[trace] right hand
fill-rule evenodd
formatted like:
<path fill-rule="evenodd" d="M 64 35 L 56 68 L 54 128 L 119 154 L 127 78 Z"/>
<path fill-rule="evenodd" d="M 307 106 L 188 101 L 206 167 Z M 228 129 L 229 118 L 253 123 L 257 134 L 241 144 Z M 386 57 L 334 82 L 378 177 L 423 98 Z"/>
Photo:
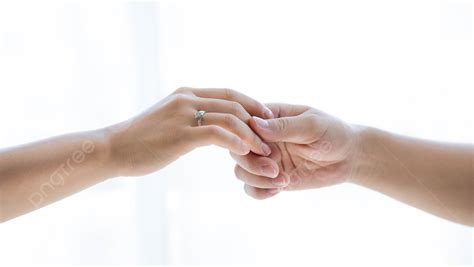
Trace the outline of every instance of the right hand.
<path fill-rule="evenodd" d="M 258 116 L 264 118 L 272 118 L 273 114 L 266 106 L 238 92 L 228 89 L 203 89 L 181 88 L 136 117 L 108 128 L 112 162 L 118 176 L 138 176 L 157 171 L 197 147 L 214 144 L 227 149 L 238 155 L 244 155 L 250 152 L 260 155 L 266 155 L 270 154 L 270 148 L 249 128 L 248 123 L 252 116 Z M 197 110 L 205 110 L 203 125 L 198 127 L 194 116 Z"/>
<path fill-rule="evenodd" d="M 270 144 L 272 152 L 269 158 L 252 153 L 245 155 L 231 154 L 236 161 L 235 173 L 237 177 L 245 183 L 245 192 L 256 199 L 264 199 L 272 196 L 283 190 L 297 190 L 315 188 L 341 183 L 349 179 L 354 169 L 359 140 L 356 128 L 332 116 L 312 108 L 304 106 L 283 104 L 268 104 L 276 119 L 263 120 L 254 116 L 250 122 L 252 129 L 266 142 Z"/>

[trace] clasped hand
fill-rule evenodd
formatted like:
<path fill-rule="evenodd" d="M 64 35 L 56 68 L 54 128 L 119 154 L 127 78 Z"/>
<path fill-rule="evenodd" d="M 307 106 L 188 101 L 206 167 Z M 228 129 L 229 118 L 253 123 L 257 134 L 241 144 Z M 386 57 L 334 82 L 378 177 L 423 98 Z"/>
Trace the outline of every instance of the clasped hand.
<path fill-rule="evenodd" d="M 236 91 L 228 89 L 203 89 L 181 88 L 138 116 L 120 124 L 109 127 L 112 136 L 111 140 L 118 176 L 137 176 L 156 171 L 197 147 L 214 144 L 230 150 L 231 155 L 236 162 L 235 173 L 236 177 L 245 183 L 245 192 L 256 199 L 268 198 L 283 190 L 293 190 L 320 187 L 340 183 L 350 178 L 354 168 L 353 161 L 357 146 L 357 133 L 351 126 L 327 114 L 306 106 L 283 104 L 271 104 L 265 105 Z M 196 120 L 193 116 L 197 110 L 206 110 L 201 126 L 197 126 Z"/>
<path fill-rule="evenodd" d="M 382 193 L 436 215 L 453 221 L 472 226 L 474 221 L 472 200 L 473 192 L 472 158 L 473 144 L 458 144 L 438 143 L 400 136 L 369 127 L 350 125 L 321 111 L 306 106 L 283 104 L 263 104 L 234 90 L 181 88 L 176 91 L 141 114 L 123 122 L 95 130 L 68 134 L 0 151 L 0 194 L 2 198 L 0 220 L 2 222 L 47 205 L 90 186 L 114 177 L 145 175 L 159 170 L 195 148 L 213 144 L 228 149 L 236 163 L 235 176 L 245 183 L 245 192 L 256 199 L 265 199 L 285 190 L 296 190 L 323 187 L 347 181 Z"/>

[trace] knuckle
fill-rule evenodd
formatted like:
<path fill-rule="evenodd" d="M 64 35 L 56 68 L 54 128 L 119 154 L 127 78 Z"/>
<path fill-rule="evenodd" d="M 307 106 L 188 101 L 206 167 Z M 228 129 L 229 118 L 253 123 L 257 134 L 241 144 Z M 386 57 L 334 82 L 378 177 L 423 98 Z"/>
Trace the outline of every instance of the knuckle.
<path fill-rule="evenodd" d="M 262 200 L 267 198 L 266 191 L 246 184 L 244 187 L 246 194 L 253 198 L 257 200 Z"/>
<path fill-rule="evenodd" d="M 250 186 L 246 184 L 244 186 L 244 190 L 247 195 L 255 199 L 260 199 L 257 196 L 255 189 Z"/>
<path fill-rule="evenodd" d="M 237 113 L 241 112 L 243 108 L 242 107 L 238 102 L 233 102 L 232 100 L 231 105 L 231 110 L 236 113 Z"/>
<path fill-rule="evenodd" d="M 227 128 L 233 129 L 237 128 L 238 124 L 238 120 L 235 116 L 228 114 L 230 115 L 225 114 L 223 118 L 223 122 Z"/>
<path fill-rule="evenodd" d="M 207 129 L 208 129 L 208 134 L 209 138 L 215 138 L 219 136 L 220 136 L 221 132 L 221 129 L 217 126 L 213 125 L 209 125 Z"/>
<path fill-rule="evenodd" d="M 283 132 L 288 128 L 289 122 L 287 118 L 282 118 L 278 120 L 277 127 L 280 132 Z"/>
<path fill-rule="evenodd" d="M 243 107 L 240 103 L 236 102 L 232 102 L 231 105 L 231 109 L 232 113 L 242 118 L 249 119 L 250 117 L 250 116 L 246 110 Z"/>
<path fill-rule="evenodd" d="M 234 135 L 231 139 L 230 143 L 232 147 L 236 148 L 241 146 L 242 142 L 243 142 L 239 137 L 235 136 Z"/>
<path fill-rule="evenodd" d="M 237 179 L 242 180 L 243 180 L 243 176 L 242 169 L 239 165 L 235 165 L 234 169 L 234 173 Z"/>
<path fill-rule="evenodd" d="M 188 91 L 192 90 L 188 87 L 178 87 L 180 88 L 176 89 L 174 93 L 178 94 L 190 92 Z"/>
<path fill-rule="evenodd" d="M 234 167 L 234 173 L 237 178 L 238 178 L 239 172 L 239 167 L 240 169 L 239 165 L 236 164 Z"/>
<path fill-rule="evenodd" d="M 317 115 L 313 114 L 312 114 L 308 116 L 308 127 L 312 132 L 316 132 L 319 129 L 320 125 L 319 126 Z"/>
<path fill-rule="evenodd" d="M 232 100 L 236 98 L 237 92 L 235 90 L 226 88 L 222 90 L 224 90 L 224 92 L 225 98 L 228 99 Z"/>
<path fill-rule="evenodd" d="M 191 97 L 181 93 L 173 96 L 171 100 L 172 104 L 176 106 L 182 106 L 190 103 L 191 101 Z"/>
<path fill-rule="evenodd" d="M 257 134 L 256 136 L 256 134 L 252 132 L 251 135 L 251 140 L 253 144 L 263 145 L 262 144 L 263 142 Z"/>

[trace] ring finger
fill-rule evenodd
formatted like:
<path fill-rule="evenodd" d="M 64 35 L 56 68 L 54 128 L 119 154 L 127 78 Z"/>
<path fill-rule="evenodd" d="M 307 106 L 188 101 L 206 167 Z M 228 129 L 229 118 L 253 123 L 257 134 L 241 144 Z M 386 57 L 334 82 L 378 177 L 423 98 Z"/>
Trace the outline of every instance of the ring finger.
<path fill-rule="evenodd" d="M 210 113 L 223 113 L 232 114 L 238 118 L 243 122 L 248 123 L 251 117 L 251 116 L 243 107 L 240 103 L 232 101 L 220 99 L 204 98 L 197 97 L 197 100 L 194 106 L 197 110 L 204 110 Z"/>

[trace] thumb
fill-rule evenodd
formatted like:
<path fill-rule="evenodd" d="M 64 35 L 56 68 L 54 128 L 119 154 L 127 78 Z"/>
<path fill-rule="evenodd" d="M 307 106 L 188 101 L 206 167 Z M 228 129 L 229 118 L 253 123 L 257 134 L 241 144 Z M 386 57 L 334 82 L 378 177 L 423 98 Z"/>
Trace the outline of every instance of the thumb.
<path fill-rule="evenodd" d="M 300 116 L 284 117 L 273 119 L 265 120 L 255 116 L 250 120 L 250 124 L 253 130 L 266 142 L 287 142 L 301 144 L 307 144 L 316 141 L 322 131 L 325 131 L 318 122 L 316 116 L 310 115 L 298 115 Z"/>

